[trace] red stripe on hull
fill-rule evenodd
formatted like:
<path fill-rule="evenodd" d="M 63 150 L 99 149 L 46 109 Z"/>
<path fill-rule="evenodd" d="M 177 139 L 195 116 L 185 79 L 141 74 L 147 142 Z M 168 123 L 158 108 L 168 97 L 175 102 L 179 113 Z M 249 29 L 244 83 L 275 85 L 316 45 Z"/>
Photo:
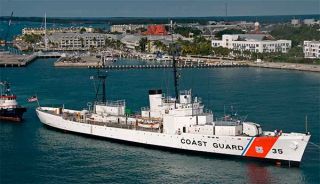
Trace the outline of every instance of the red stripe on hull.
<path fill-rule="evenodd" d="M 252 157 L 265 158 L 266 156 L 269 152 L 279 137 L 277 136 L 275 137 L 256 137 L 246 153 L 245 156 Z"/>

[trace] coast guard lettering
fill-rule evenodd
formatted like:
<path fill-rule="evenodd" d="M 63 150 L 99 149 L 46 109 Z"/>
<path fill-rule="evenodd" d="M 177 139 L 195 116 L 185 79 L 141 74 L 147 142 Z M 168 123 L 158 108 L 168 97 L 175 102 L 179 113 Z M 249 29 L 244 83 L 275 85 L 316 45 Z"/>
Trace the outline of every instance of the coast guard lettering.
<path fill-rule="evenodd" d="M 220 143 L 214 143 L 211 145 L 215 148 L 225 149 L 236 150 L 243 150 L 243 147 L 239 145 L 232 145 Z M 193 145 L 202 146 L 206 147 L 207 146 L 207 142 L 205 141 L 201 141 L 186 139 L 182 138 L 181 141 L 182 144 Z"/>

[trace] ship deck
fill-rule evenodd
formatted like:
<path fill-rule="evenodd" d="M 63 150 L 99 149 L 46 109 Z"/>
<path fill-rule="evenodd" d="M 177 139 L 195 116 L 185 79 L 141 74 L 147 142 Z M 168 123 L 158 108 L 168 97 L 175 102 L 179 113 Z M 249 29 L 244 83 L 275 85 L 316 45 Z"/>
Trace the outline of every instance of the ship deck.
<path fill-rule="evenodd" d="M 129 123 L 125 121 L 112 121 L 104 122 L 91 120 L 90 117 L 86 116 L 86 118 L 80 118 L 77 113 L 75 113 L 63 112 L 62 114 L 58 114 L 54 111 L 50 110 L 40 110 L 40 111 L 51 114 L 52 115 L 58 116 L 64 119 L 65 120 L 67 120 L 79 123 L 88 124 L 93 125 L 110 127 L 114 128 L 118 128 L 134 130 L 146 131 L 151 132 L 155 132 L 162 133 L 162 129 L 161 126 L 158 128 L 148 128 L 140 127 L 135 123 Z"/>
<path fill-rule="evenodd" d="M 62 114 L 56 114 L 58 113 L 54 110 L 44 109 L 38 109 L 38 110 L 52 115 L 61 117 L 62 119 L 79 123 L 94 125 L 101 126 L 116 128 L 127 129 L 132 130 L 136 130 L 150 132 L 163 133 L 162 125 L 158 127 L 160 128 L 147 128 L 138 126 L 138 123 L 131 123 L 124 121 L 111 121 L 105 122 L 97 121 L 90 119 L 90 114 L 87 114 L 85 118 L 81 118 L 79 115 L 80 111 L 64 112 L 60 113 Z M 274 132 L 268 131 L 264 131 L 262 135 L 259 135 L 259 137 L 266 137 L 283 136 L 287 137 L 294 136 L 301 136 L 305 134 L 301 133 L 287 133 L 275 134 Z M 236 136 L 247 137 L 252 137 L 244 134 L 236 135 Z M 136 117 L 129 117 L 131 118 L 135 118 L 139 119 Z M 127 118 L 124 115 L 123 118 Z"/>

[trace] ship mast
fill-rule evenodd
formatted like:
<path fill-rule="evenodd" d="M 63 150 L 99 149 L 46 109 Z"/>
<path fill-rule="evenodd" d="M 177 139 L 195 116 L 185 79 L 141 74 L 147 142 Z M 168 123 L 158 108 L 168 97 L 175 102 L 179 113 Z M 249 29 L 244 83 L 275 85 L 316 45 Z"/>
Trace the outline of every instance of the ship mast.
<path fill-rule="evenodd" d="M 98 66 L 97 73 L 97 77 L 93 79 L 99 80 L 98 81 L 98 86 L 96 88 L 96 94 L 95 101 L 98 102 L 102 103 L 106 103 L 106 81 L 107 75 L 102 73 L 102 71 L 101 73 L 99 68 Z M 102 68 L 104 68 L 104 62 L 102 62 Z"/>
<path fill-rule="evenodd" d="M 173 63 L 173 71 L 174 85 L 174 89 L 176 101 L 180 100 L 179 99 L 178 92 L 178 79 L 177 66 L 176 66 L 177 64 L 175 56 L 177 52 L 176 47 L 175 43 L 174 45 L 174 40 L 173 36 L 174 32 L 173 26 L 173 22 L 171 19 L 170 23 L 171 29 L 172 45 L 172 50 L 171 48 Z"/>

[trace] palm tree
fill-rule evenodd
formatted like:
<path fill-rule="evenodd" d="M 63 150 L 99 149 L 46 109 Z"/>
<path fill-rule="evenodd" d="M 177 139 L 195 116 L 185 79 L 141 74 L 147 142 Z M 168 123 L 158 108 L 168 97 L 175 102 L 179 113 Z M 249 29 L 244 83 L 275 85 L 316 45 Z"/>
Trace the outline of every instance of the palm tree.
<path fill-rule="evenodd" d="M 84 39 L 82 37 L 79 39 L 81 43 L 81 46 L 83 49 L 84 45 Z"/>
<path fill-rule="evenodd" d="M 141 52 L 145 52 L 146 48 L 146 44 L 148 43 L 148 39 L 145 37 L 144 37 L 140 39 L 139 44 L 140 50 Z"/>
<path fill-rule="evenodd" d="M 97 46 L 97 40 L 95 36 L 93 39 L 93 41 L 95 46 Z"/>
<path fill-rule="evenodd" d="M 159 40 L 157 40 L 153 42 L 153 44 L 158 50 L 162 51 L 162 52 L 167 50 L 167 46 L 162 42 Z"/>

